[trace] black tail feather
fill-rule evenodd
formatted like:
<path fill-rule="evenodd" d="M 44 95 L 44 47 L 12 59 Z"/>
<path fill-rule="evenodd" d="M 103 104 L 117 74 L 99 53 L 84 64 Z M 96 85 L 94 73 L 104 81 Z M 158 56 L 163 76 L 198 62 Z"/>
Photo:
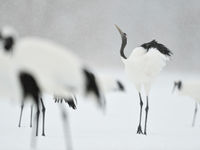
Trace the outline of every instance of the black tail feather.
<path fill-rule="evenodd" d="M 86 79 L 86 83 L 85 87 L 86 85 L 85 90 L 86 94 L 93 93 L 96 97 L 98 101 L 98 104 L 101 106 L 99 107 L 104 107 L 105 105 L 105 100 L 103 95 L 104 95 L 102 91 L 100 89 L 97 83 L 95 75 L 91 72 L 86 69 L 83 69 L 83 72 Z"/>

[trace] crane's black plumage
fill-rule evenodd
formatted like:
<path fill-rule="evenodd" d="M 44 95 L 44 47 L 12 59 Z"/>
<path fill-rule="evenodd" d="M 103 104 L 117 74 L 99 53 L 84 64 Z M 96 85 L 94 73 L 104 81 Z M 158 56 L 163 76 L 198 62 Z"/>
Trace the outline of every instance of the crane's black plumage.
<path fill-rule="evenodd" d="M 120 81 L 117 81 L 118 86 L 121 91 L 125 91 L 125 89 L 123 85 Z"/>
<path fill-rule="evenodd" d="M 19 73 L 19 79 L 23 92 L 22 107 L 24 104 L 25 99 L 29 96 L 33 98 L 33 100 L 35 103 L 37 108 L 36 125 L 36 136 L 38 136 L 38 127 L 39 123 L 40 107 L 40 101 L 41 101 L 43 116 L 43 128 L 42 135 L 45 136 L 45 130 L 44 132 L 45 126 L 44 128 L 45 122 L 45 113 L 46 109 L 44 105 L 43 101 L 41 97 L 41 90 L 35 78 L 29 73 L 23 71 Z M 21 110 L 20 119 L 20 123 L 21 121 L 21 116 L 23 109 Z"/>
<path fill-rule="evenodd" d="M 1 32 L 0 33 L 0 40 L 2 41 L 4 50 L 7 52 L 12 52 L 13 50 L 13 48 L 15 44 L 15 38 L 12 36 L 3 36 Z"/>
<path fill-rule="evenodd" d="M 25 99 L 27 96 L 31 96 L 37 105 L 37 103 L 38 103 L 41 92 L 41 91 L 36 81 L 32 75 L 28 73 L 24 72 L 21 72 L 19 75 L 20 82 L 23 90 L 23 95 Z"/>
<path fill-rule="evenodd" d="M 63 101 L 69 105 L 69 107 L 70 107 L 75 110 L 76 109 L 78 108 L 76 106 L 77 100 L 75 96 L 66 98 L 64 97 L 62 97 L 54 96 L 55 103 L 62 103 Z"/>
<path fill-rule="evenodd" d="M 74 110 L 77 109 L 76 105 L 73 99 L 69 99 L 71 100 L 67 100 L 67 102 L 69 106 L 70 107 L 74 109 Z"/>
<path fill-rule="evenodd" d="M 9 52 L 13 50 L 13 47 L 15 43 L 15 41 L 13 37 L 9 36 L 9 37 L 4 38 L 4 49 Z"/>
<path fill-rule="evenodd" d="M 86 80 L 86 93 L 93 92 L 97 98 L 100 98 L 100 92 L 97 84 L 96 81 L 95 77 L 93 73 L 85 69 L 83 70 Z"/>
<path fill-rule="evenodd" d="M 145 43 L 140 46 L 142 47 L 148 51 L 149 51 L 150 48 L 155 48 L 156 49 L 163 54 L 167 56 L 171 56 L 173 54 L 166 46 L 162 44 L 157 42 L 156 40 L 152 40 L 151 42 Z"/>
<path fill-rule="evenodd" d="M 98 101 L 97 101 L 100 107 L 104 107 L 105 105 L 105 101 L 104 96 L 100 89 L 95 76 L 92 72 L 86 69 L 83 69 L 83 72 L 85 77 L 86 83 L 85 92 L 86 94 L 93 93 L 96 97 Z"/>
<path fill-rule="evenodd" d="M 174 82 L 174 86 L 176 87 L 177 86 L 180 91 L 182 87 L 182 81 L 177 81 L 179 82 Z"/>

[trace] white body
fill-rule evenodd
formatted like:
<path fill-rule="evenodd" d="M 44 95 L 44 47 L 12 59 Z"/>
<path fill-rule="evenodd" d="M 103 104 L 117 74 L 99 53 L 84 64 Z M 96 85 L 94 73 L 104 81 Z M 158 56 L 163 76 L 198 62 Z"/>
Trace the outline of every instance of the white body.
<path fill-rule="evenodd" d="M 182 86 L 180 90 L 178 90 L 178 93 L 181 95 L 188 96 L 192 98 L 198 102 L 199 104 L 200 100 L 200 80 L 192 80 L 188 81 L 184 81 L 182 82 Z"/>
<path fill-rule="evenodd" d="M 0 96 L 4 98 L 7 98 L 12 99 L 15 93 L 14 94 L 13 88 L 14 90 L 13 84 L 14 86 L 13 78 L 14 80 L 13 76 L 14 78 L 13 70 L 13 66 L 12 61 L 10 61 L 9 57 L 5 56 L 4 54 L 0 53 Z"/>
<path fill-rule="evenodd" d="M 65 48 L 46 40 L 32 37 L 33 38 L 22 38 L 17 41 L 14 49 L 13 58 L 17 65 L 17 72 L 23 71 L 27 71 L 34 75 L 40 86 L 43 92 L 60 96 L 67 97 L 76 92 L 82 93 L 85 80 L 82 72 L 83 68 L 82 64 L 77 56 L 76 56 Z"/>
<path fill-rule="evenodd" d="M 168 60 L 168 58 L 157 50 L 153 48 L 149 49 L 148 53 L 143 47 L 138 47 L 134 49 L 131 54 L 127 59 L 125 59 L 121 58 L 125 65 L 125 71 L 128 77 L 134 84 L 139 92 L 141 91 L 142 86 L 144 86 L 145 91 L 148 96 L 150 89 L 152 81 L 156 78 L 159 73 L 166 64 L 166 60 Z"/>
<path fill-rule="evenodd" d="M 22 90 L 20 86 L 18 75 L 16 71 L 15 65 L 16 67 L 16 62 L 13 61 L 12 57 L 9 56 L 11 55 L 5 55 L 5 54 L 2 49 L 0 53 L 0 95 L 1 99 L 12 100 L 12 103 L 16 103 L 21 102 L 22 96 Z"/>
<path fill-rule="evenodd" d="M 99 75 L 98 77 L 97 75 L 98 81 L 99 86 L 100 84 L 101 89 L 104 93 L 108 93 L 113 92 L 120 91 L 119 87 L 117 83 L 117 81 L 113 76 L 105 75 Z"/>

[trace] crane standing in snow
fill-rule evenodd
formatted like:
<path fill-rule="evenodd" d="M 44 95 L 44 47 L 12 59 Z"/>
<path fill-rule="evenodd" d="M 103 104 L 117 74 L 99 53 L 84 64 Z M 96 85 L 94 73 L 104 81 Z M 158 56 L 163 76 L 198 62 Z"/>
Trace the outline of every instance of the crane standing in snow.
<path fill-rule="evenodd" d="M 44 123 L 45 113 L 44 104 L 42 101 L 42 96 L 44 93 L 52 95 L 52 94 L 56 97 L 60 97 L 67 98 L 76 93 L 87 95 L 94 95 L 100 107 L 104 108 L 104 98 L 103 94 L 99 88 L 99 85 L 97 84 L 95 74 L 90 71 L 87 67 L 85 67 L 79 58 L 71 52 L 65 48 L 47 40 L 40 38 L 34 37 L 26 38 L 22 38 L 17 40 L 13 38 L 10 31 L 5 33 L 5 30 L 2 30 L 0 38 L 2 42 L 1 45 L 7 53 L 8 52 L 13 51 L 13 56 L 11 60 L 16 63 L 16 76 L 19 80 L 21 84 L 21 88 L 23 92 L 22 103 L 22 110 L 24 103 L 25 99 L 30 96 L 33 100 L 37 107 L 36 120 L 36 137 L 38 134 L 38 126 L 40 110 L 39 111 L 39 106 L 43 106 L 43 130 L 42 135 L 44 135 Z"/>
<path fill-rule="evenodd" d="M 108 93 L 115 92 L 125 91 L 124 85 L 123 85 L 121 81 L 115 79 L 114 80 L 112 75 L 112 77 L 107 75 L 102 76 L 101 74 L 101 76 L 97 76 L 97 82 L 102 91 L 106 94 Z M 75 110 L 77 108 L 76 104 L 77 106 L 77 101 L 76 96 L 72 96 L 74 97 L 70 97 L 66 99 L 67 98 L 59 97 L 54 97 L 55 101 L 55 103 L 60 103 L 64 102 L 68 104 L 69 106 L 70 107 Z M 23 111 L 21 107 L 20 117 L 19 126 L 21 126 L 21 120 Z M 33 115 L 31 115 L 30 120 L 30 126 L 32 125 L 31 120 L 32 122 L 32 116 Z M 31 114 L 32 114 L 32 113 L 33 111 L 33 105 L 31 105 Z M 60 109 L 63 110 L 63 109 L 64 108 Z M 63 115 L 66 116 L 68 115 Z"/>
<path fill-rule="evenodd" d="M 173 91 L 177 88 L 178 93 L 181 95 L 188 96 L 194 99 L 195 101 L 195 107 L 193 116 L 192 125 L 193 126 L 195 125 L 196 117 L 198 111 L 198 107 L 200 103 L 200 80 L 192 80 L 188 81 L 175 81 L 174 84 Z"/>
<path fill-rule="evenodd" d="M 35 37 L 17 39 L 15 31 L 11 29 L 7 28 L 5 31 L 5 29 L 0 32 L 0 37 L 1 45 L 4 50 L 0 52 L 4 53 L 13 54 L 12 58 L 6 54 L 0 55 L 7 60 L 0 59 L 3 63 L 0 64 L 4 66 L 2 68 L 6 70 L 1 70 L 5 75 L 5 76 L 9 75 L 8 68 L 14 67 L 16 72 L 13 75 L 19 85 L 16 89 L 19 91 L 15 92 L 21 96 L 14 98 L 17 99 L 22 100 L 20 115 L 19 126 L 21 125 L 21 121 L 24 103 L 28 96 L 32 99 L 34 104 L 36 104 L 37 113 L 36 114 L 36 137 L 38 134 L 38 129 L 40 109 L 42 105 L 43 118 L 43 122 L 42 135 L 45 136 L 45 107 L 42 98 L 44 93 L 48 94 L 52 94 L 58 101 L 64 99 L 74 110 L 76 106 L 75 98 L 69 98 L 73 96 L 72 95 L 80 93 L 85 96 L 90 95 L 94 95 L 100 107 L 104 108 L 105 103 L 104 96 L 104 92 L 117 91 L 123 91 L 124 89 L 123 84 L 119 81 L 105 82 L 109 85 L 101 85 L 101 80 L 92 72 L 82 64 L 79 59 L 73 54 L 64 48 L 50 41 Z M 72 149 L 70 134 L 67 114 L 61 106 L 61 110 L 64 126 L 64 130 L 68 131 L 65 133 L 68 149 Z M 31 107 L 31 115 L 30 126 L 32 126 L 32 118 L 33 104 Z M 9 89 L 4 91 L 7 91 L 6 95 L 12 95 Z M 10 67 L 5 67 L 8 63 Z"/>
<path fill-rule="evenodd" d="M 124 64 L 125 68 L 125 72 L 130 81 L 134 84 L 139 94 L 140 102 L 140 111 L 139 124 L 137 130 L 137 134 L 147 134 L 147 122 L 149 106 L 149 102 L 148 100 L 150 90 L 153 80 L 157 77 L 159 73 L 166 64 L 167 59 L 172 55 L 172 53 L 168 48 L 154 40 L 150 42 L 142 44 L 141 46 L 137 47 L 132 51 L 131 55 L 127 58 L 124 53 L 124 49 L 127 43 L 127 40 L 126 33 L 122 32 L 122 30 L 116 25 L 115 25 L 121 36 L 122 40 L 121 48 L 120 51 L 121 59 Z M 145 120 L 144 133 L 143 133 L 141 125 L 142 115 L 142 111 L 143 103 L 141 95 L 141 89 L 143 86 L 145 91 L 146 97 Z"/>

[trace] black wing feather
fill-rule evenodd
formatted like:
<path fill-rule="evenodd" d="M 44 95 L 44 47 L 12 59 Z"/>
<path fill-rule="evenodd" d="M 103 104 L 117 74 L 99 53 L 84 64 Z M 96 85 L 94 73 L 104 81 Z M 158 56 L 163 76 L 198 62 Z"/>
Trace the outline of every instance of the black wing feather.
<path fill-rule="evenodd" d="M 162 44 L 157 42 L 156 40 L 152 40 L 151 42 L 145 43 L 140 46 L 144 48 L 148 51 L 150 48 L 155 48 L 161 53 L 167 56 L 170 56 L 174 54 L 166 47 L 166 46 Z"/>

